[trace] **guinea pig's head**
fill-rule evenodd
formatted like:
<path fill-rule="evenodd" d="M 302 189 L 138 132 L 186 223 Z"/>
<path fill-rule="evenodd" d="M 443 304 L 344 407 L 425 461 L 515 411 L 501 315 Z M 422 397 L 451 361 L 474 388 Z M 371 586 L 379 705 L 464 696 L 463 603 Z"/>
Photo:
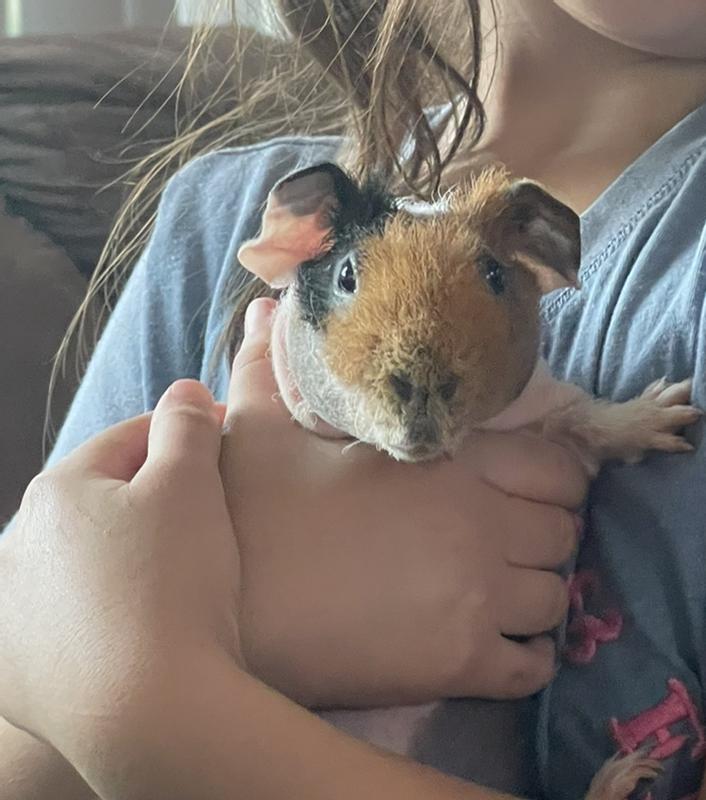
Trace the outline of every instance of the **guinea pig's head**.
<path fill-rule="evenodd" d="M 580 257 L 578 216 L 533 181 L 511 181 L 503 170 L 486 170 L 468 186 L 450 193 L 432 206 L 392 197 L 380 184 L 358 185 L 336 166 L 328 163 L 304 169 L 282 180 L 270 193 L 258 238 L 245 243 L 238 253 L 241 264 L 272 286 L 284 289 L 274 323 L 272 354 L 275 373 L 284 401 L 298 422 L 313 429 L 335 430 L 382 448 L 400 460 L 417 461 L 453 453 L 469 431 L 498 415 L 520 395 L 536 367 L 540 338 L 539 299 L 543 293 L 576 283 Z"/>

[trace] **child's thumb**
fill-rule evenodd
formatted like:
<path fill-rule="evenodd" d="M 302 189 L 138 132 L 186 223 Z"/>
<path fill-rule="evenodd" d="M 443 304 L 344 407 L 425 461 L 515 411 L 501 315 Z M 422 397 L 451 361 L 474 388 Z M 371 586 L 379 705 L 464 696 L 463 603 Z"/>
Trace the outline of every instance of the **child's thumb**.
<path fill-rule="evenodd" d="M 180 380 L 173 384 L 160 399 L 152 416 L 145 464 L 135 478 L 138 482 L 155 468 L 160 471 L 166 470 L 172 473 L 181 472 L 191 474 L 195 471 L 202 473 L 217 469 L 220 453 L 222 413 L 217 407 L 208 389 L 202 384 L 194 380 Z"/>
<path fill-rule="evenodd" d="M 270 403 L 277 390 L 269 354 L 272 331 L 272 316 L 277 302 L 268 298 L 259 298 L 252 302 L 246 311 L 244 330 L 244 339 L 234 360 L 228 396 L 228 414 L 232 413 L 247 406 L 264 402 Z"/>

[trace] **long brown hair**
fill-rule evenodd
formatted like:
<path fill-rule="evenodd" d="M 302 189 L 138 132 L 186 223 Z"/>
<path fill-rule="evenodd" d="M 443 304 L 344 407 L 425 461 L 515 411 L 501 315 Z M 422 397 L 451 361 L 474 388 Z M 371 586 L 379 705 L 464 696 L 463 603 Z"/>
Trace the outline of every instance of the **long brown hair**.
<path fill-rule="evenodd" d="M 182 124 L 175 139 L 156 148 L 152 154 L 130 168 L 124 180 L 132 187 L 90 283 L 86 297 L 66 337 L 80 330 L 89 310 L 104 317 L 146 241 L 155 219 L 157 200 L 168 177 L 179 167 L 201 153 L 284 133 L 340 132 L 346 135 L 345 163 L 359 177 L 376 170 L 418 197 L 430 197 L 438 188 L 445 169 L 461 145 L 472 147 L 483 133 L 485 117 L 478 89 L 482 48 L 479 0 L 447 0 L 442 11 L 435 0 L 273 0 L 268 15 L 272 28 L 280 33 L 272 42 L 264 77 L 242 82 L 242 67 L 249 48 L 260 46 L 263 40 L 236 26 L 224 78 L 206 102 L 188 104 L 199 76 L 207 74 L 214 55 L 214 26 L 207 25 L 196 31 L 184 58 L 184 76 L 177 91 L 184 99 Z M 250 299 L 267 291 L 257 280 L 237 275 L 228 300 L 230 324 L 226 325 L 222 341 L 231 349 L 238 340 L 242 315 Z M 442 107 L 433 124 L 426 111 L 432 106 Z M 235 18 L 234 0 L 222 0 L 214 6 L 226 4 Z M 264 2 L 257 0 L 257 8 L 262 13 Z M 58 358 L 53 383 L 61 362 Z M 220 113 L 208 115 L 217 106 Z"/>

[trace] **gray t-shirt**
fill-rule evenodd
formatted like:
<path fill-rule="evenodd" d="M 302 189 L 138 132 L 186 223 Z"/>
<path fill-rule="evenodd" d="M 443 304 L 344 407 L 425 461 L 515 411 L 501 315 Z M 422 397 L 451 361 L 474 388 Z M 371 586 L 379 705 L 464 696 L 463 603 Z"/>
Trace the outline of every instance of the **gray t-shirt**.
<path fill-rule="evenodd" d="M 581 796 L 593 775 L 610 755 L 646 747 L 664 762 L 665 772 L 651 788 L 653 800 L 679 800 L 696 791 L 704 771 L 703 676 L 706 660 L 706 447 L 691 455 L 652 455 L 643 465 L 607 467 L 595 483 L 590 500 L 590 518 L 574 581 L 568 648 L 558 677 L 541 698 L 537 746 L 537 766 L 546 797 L 571 800 Z M 582 291 L 555 293 L 545 301 L 546 356 L 555 375 L 608 399 L 623 400 L 639 393 L 648 383 L 664 375 L 673 381 L 695 376 L 695 402 L 706 409 L 706 257 L 706 105 L 694 111 L 630 166 L 583 215 Z M 256 233 L 262 205 L 275 180 L 300 165 L 336 158 L 338 138 L 286 138 L 265 144 L 215 153 L 194 161 L 172 180 L 163 197 L 156 228 L 102 336 L 50 460 L 54 461 L 91 435 L 120 420 L 153 408 L 162 391 L 177 377 L 204 379 L 221 400 L 226 394 L 229 367 L 222 358 L 212 370 L 213 352 L 228 314 L 223 298 L 239 270 L 235 256 L 240 242 Z M 703 433 L 698 426 L 693 435 L 696 444 Z"/>

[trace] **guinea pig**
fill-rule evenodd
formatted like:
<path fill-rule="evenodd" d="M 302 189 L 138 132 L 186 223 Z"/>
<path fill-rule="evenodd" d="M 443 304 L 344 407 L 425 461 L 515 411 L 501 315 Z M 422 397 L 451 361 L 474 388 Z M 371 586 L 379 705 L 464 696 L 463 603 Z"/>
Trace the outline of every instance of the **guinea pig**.
<path fill-rule="evenodd" d="M 429 205 L 394 196 L 376 179 L 359 186 L 338 165 L 324 163 L 295 172 L 278 183 L 269 195 L 258 237 L 240 246 L 239 262 L 271 286 L 283 290 L 273 324 L 272 362 L 280 393 L 291 414 L 302 425 L 326 436 L 344 436 L 379 447 L 401 461 L 421 461 L 454 454 L 471 429 L 539 426 L 542 433 L 571 447 L 593 474 L 607 457 L 637 461 L 648 448 L 683 451 L 691 448 L 675 431 L 696 419 L 699 412 L 689 406 L 690 383 L 666 394 L 667 384 L 650 387 L 644 396 L 625 404 L 599 403 L 576 387 L 553 379 L 539 357 L 540 329 L 539 301 L 543 293 L 577 285 L 580 260 L 580 218 L 534 181 L 510 179 L 504 169 L 486 169 L 469 184 Z"/>

